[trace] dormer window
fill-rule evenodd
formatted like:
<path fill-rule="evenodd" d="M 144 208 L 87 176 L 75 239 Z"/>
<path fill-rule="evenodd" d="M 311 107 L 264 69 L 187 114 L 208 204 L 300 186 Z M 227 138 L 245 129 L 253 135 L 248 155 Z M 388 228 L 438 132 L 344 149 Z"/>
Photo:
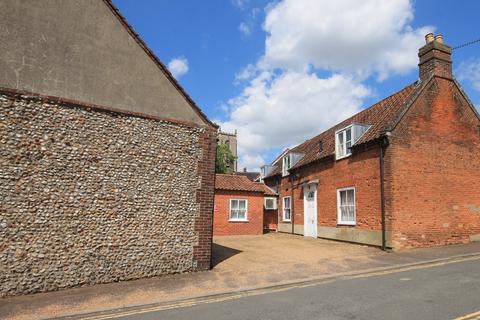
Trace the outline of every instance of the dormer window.
<path fill-rule="evenodd" d="M 282 176 L 286 176 L 289 175 L 289 171 L 292 167 L 296 165 L 297 163 L 304 155 L 303 153 L 290 152 L 282 158 Z"/>
<path fill-rule="evenodd" d="M 260 176 L 260 182 L 263 182 L 263 178 L 267 177 L 275 167 L 276 166 L 269 165 L 265 165 L 261 167 Z"/>
<path fill-rule="evenodd" d="M 291 167 L 291 154 L 287 154 L 283 159 L 282 172 L 282 176 L 287 176 L 289 174 L 289 170 Z"/>
<path fill-rule="evenodd" d="M 336 133 L 336 158 L 339 159 L 346 157 L 350 155 L 351 155 L 352 139 L 352 127 L 348 127 L 350 128 L 343 129 L 343 130 Z"/>
<path fill-rule="evenodd" d="M 335 140 L 336 142 L 336 159 L 338 160 L 350 156 L 352 153 L 352 147 L 368 129 L 371 126 L 359 124 L 352 124 L 352 125 L 337 131 Z"/>

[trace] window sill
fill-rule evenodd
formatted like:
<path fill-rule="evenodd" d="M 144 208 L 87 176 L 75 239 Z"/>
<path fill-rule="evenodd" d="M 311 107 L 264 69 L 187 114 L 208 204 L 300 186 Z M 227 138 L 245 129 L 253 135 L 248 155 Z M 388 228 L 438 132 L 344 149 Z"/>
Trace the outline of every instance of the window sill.
<path fill-rule="evenodd" d="M 291 220 L 282 220 L 282 222 L 287 223 L 291 223 Z"/>
<path fill-rule="evenodd" d="M 337 228 L 339 226 L 356 226 L 356 222 L 338 222 L 337 224 Z"/>
<path fill-rule="evenodd" d="M 339 161 L 337 160 L 341 160 L 352 156 L 352 153 L 351 153 L 347 155 L 345 155 L 340 157 L 336 156 L 336 160 Z"/>
<path fill-rule="evenodd" d="M 249 220 L 241 219 L 230 219 L 227 221 L 232 222 L 249 222 Z"/>

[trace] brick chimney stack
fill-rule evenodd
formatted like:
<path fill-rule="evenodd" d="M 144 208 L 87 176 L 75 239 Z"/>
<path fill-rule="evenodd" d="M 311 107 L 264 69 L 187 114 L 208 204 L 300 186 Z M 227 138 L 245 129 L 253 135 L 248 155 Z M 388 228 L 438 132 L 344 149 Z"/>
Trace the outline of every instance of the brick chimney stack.
<path fill-rule="evenodd" d="M 452 61 L 451 57 L 452 49 L 443 43 L 443 35 L 438 35 L 434 36 L 431 32 L 425 36 L 426 45 L 419 49 L 419 72 L 421 81 L 425 81 L 433 74 L 442 77 L 453 79 L 452 68 Z"/>

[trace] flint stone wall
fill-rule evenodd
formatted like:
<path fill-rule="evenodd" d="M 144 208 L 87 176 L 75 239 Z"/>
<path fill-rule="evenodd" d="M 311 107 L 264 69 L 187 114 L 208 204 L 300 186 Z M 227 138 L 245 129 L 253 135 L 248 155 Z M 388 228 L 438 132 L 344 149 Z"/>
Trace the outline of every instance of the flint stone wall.
<path fill-rule="evenodd" d="M 4 296 L 56 290 L 62 288 L 177 273 L 196 270 L 198 266 L 194 256 L 194 246 L 198 246 L 199 236 L 195 228 L 195 220 L 200 214 L 197 192 L 202 184 L 197 166 L 202 157 L 202 145 L 199 140 L 205 129 L 107 112 L 103 112 L 41 100 L 0 95 L 0 295 Z"/>

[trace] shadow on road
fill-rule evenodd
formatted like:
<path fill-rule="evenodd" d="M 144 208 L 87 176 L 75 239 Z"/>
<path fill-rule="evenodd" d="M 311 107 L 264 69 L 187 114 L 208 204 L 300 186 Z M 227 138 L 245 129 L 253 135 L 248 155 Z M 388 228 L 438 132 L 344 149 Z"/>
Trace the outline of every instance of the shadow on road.
<path fill-rule="evenodd" d="M 220 263 L 232 257 L 237 254 L 241 253 L 242 251 L 232 248 L 213 243 L 212 248 L 212 267 L 214 267 Z"/>

